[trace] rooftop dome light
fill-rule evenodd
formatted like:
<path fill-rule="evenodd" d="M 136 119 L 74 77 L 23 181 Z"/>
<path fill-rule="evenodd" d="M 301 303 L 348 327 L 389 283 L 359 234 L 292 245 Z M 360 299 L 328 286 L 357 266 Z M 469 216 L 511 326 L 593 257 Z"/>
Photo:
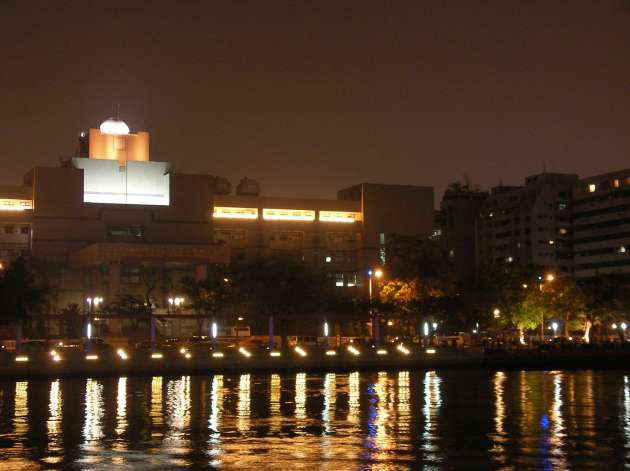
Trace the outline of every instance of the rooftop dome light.
<path fill-rule="evenodd" d="M 109 118 L 100 125 L 100 129 L 101 133 L 105 134 L 116 135 L 128 135 L 130 132 L 129 128 L 126 123 L 119 118 L 119 104 L 114 109 L 114 116 Z"/>
<path fill-rule="evenodd" d="M 125 122 L 115 117 L 111 117 L 105 121 L 100 125 L 100 129 L 101 133 L 105 134 L 118 135 L 126 135 L 130 133 L 129 128 Z"/>

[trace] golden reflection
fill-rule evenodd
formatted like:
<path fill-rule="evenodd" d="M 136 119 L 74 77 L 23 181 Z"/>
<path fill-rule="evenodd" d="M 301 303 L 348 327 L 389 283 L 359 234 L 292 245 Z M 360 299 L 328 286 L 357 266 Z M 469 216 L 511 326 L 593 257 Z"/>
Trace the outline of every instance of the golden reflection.
<path fill-rule="evenodd" d="M 562 398 L 562 388 L 563 374 L 555 371 L 553 382 L 553 399 L 550 410 L 550 420 L 553 425 L 550 436 L 550 453 L 553 458 L 554 467 L 558 469 L 567 469 L 567 464 L 565 460 L 564 443 L 563 439 L 565 438 L 563 417 L 561 408 L 563 403 Z"/>
<path fill-rule="evenodd" d="M 166 421 L 168 428 L 164 441 L 172 442 L 169 444 L 171 453 L 183 454 L 189 451 L 188 442 L 186 439 L 186 434 L 190 426 L 191 403 L 190 386 L 190 376 L 183 376 L 178 380 L 174 380 L 168 381 L 166 388 Z"/>
<path fill-rule="evenodd" d="M 335 373 L 329 373 L 325 375 L 324 386 L 324 405 L 322 413 L 322 418 L 324 426 L 324 430 L 327 434 L 331 432 L 331 428 L 330 424 L 331 420 L 331 412 L 334 414 L 336 403 L 336 377 Z"/>
<path fill-rule="evenodd" d="M 435 461 L 439 458 L 437 454 L 438 448 L 436 444 L 437 436 L 437 425 L 439 410 L 442 402 L 441 398 L 440 385 L 441 380 L 435 371 L 429 371 L 425 373 L 424 382 L 424 404 L 423 409 L 424 423 L 423 442 L 422 449 L 426 452 L 425 459 L 431 461 Z"/>
<path fill-rule="evenodd" d="M 360 376 L 359 372 L 354 372 L 349 375 L 348 415 L 347 420 L 352 424 L 357 425 L 360 420 Z"/>
<path fill-rule="evenodd" d="M 103 392 L 103 385 L 97 381 L 90 378 L 86 381 L 85 404 L 85 419 L 83 431 L 83 436 L 86 443 L 100 439 L 104 437 L 102 422 L 104 415 Z"/>
<path fill-rule="evenodd" d="M 270 382 L 270 411 L 272 416 L 280 415 L 281 389 L 281 379 L 280 375 L 276 374 L 272 374 Z"/>
<path fill-rule="evenodd" d="M 152 436 L 159 437 L 161 436 L 160 428 L 163 424 L 163 405 L 162 382 L 162 376 L 156 376 L 152 377 L 151 386 L 151 408 L 150 415 L 152 426 Z"/>
<path fill-rule="evenodd" d="M 249 431 L 250 425 L 251 399 L 251 378 L 250 374 L 241 374 L 239 381 L 237 411 L 237 430 L 242 433 Z"/>
<path fill-rule="evenodd" d="M 127 407 L 127 377 L 121 377 L 118 379 L 117 392 L 117 406 L 116 423 L 116 427 L 115 431 L 118 436 L 122 435 L 126 431 L 127 425 L 126 413 Z"/>
<path fill-rule="evenodd" d="M 493 379 L 493 385 L 495 405 L 495 415 L 494 419 L 495 427 L 494 434 L 489 435 L 492 442 L 492 446 L 490 451 L 492 458 L 500 463 L 505 463 L 506 459 L 505 453 L 506 451 L 504 444 L 508 440 L 504 429 L 505 413 L 504 390 L 504 383 L 506 380 L 506 375 L 502 372 L 496 372 Z"/>
<path fill-rule="evenodd" d="M 297 373 L 295 381 L 295 416 L 296 420 L 304 420 L 306 417 L 306 373 Z"/>
<path fill-rule="evenodd" d="M 28 381 L 20 381 L 15 383 L 14 412 L 13 424 L 14 430 L 14 434 L 21 439 L 24 438 L 28 430 Z"/>
<path fill-rule="evenodd" d="M 59 380 L 51 381 L 49 395 L 49 417 L 47 421 L 47 432 L 49 440 L 49 450 L 54 451 L 58 451 L 61 449 L 60 444 L 61 421 L 62 415 L 61 404 L 62 400 Z"/>
<path fill-rule="evenodd" d="M 387 426 L 389 419 L 389 407 L 387 394 L 388 384 L 388 377 L 387 372 L 379 372 L 377 381 L 374 386 L 374 390 L 377 401 L 376 416 L 374 423 L 374 443 L 378 451 L 383 452 L 389 450 L 392 446 L 391 439 L 387 431 Z"/>
<path fill-rule="evenodd" d="M 397 390 L 398 402 L 397 400 L 398 417 L 396 422 L 397 428 L 400 433 L 409 433 L 411 421 L 410 402 L 410 377 L 408 371 L 402 371 L 398 373 Z"/>
<path fill-rule="evenodd" d="M 223 409 L 224 394 L 223 381 L 224 380 L 223 375 L 214 375 L 212 380 L 211 401 L 211 411 L 209 421 L 209 426 L 211 438 L 216 440 L 220 435 L 220 427 Z"/>

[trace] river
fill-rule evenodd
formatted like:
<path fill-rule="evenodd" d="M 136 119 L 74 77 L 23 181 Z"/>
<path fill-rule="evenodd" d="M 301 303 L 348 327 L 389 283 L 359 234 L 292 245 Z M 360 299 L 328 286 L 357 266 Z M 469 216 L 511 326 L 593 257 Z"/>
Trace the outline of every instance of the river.
<path fill-rule="evenodd" d="M 348 470 L 447 469 L 614 469 L 630 467 L 630 370 L 522 371 L 499 372 L 480 370 L 400 371 L 306 374 L 256 374 L 158 377 L 135 377 L 10 381 L 0 382 L 0 459 L 3 471 L 14 469 L 170 469 L 181 467 L 200 469 Z"/>

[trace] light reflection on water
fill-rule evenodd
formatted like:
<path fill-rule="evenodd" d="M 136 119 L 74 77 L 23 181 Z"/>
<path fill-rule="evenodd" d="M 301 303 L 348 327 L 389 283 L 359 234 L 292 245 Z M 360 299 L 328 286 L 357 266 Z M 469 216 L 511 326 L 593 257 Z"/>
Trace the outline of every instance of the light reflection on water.
<path fill-rule="evenodd" d="M 628 372 L 608 371 L 493 372 L 477 371 L 384 371 L 318 374 L 225 375 L 168 377 L 41 380 L 0 383 L 0 456 L 5 470 L 58 466 L 93 470 L 126 465 L 135 469 L 171 469 L 178 466 L 227 469 L 315 469 L 332 470 L 369 469 L 373 470 L 458 468 L 495 469 L 522 469 L 617 468 L 630 466 L 630 388 Z"/>

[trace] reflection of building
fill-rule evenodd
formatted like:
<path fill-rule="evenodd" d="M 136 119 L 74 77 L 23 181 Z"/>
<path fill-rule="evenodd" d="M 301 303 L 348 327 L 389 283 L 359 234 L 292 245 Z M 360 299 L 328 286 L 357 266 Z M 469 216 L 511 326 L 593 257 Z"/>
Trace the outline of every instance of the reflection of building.
<path fill-rule="evenodd" d="M 479 268 L 486 266 L 513 263 L 553 268 L 570 274 L 572 261 L 572 254 L 570 234 L 570 203 L 572 186 L 577 180 L 577 175 L 544 173 L 526 178 L 525 186 L 513 187 L 500 186 L 493 188 L 490 195 L 482 206 L 476 228 L 477 263 Z"/>
<path fill-rule="evenodd" d="M 573 195 L 574 274 L 578 278 L 609 274 L 630 274 L 630 169 L 582 179 L 575 185 Z"/>
<path fill-rule="evenodd" d="M 62 271 L 59 299 L 60 307 L 74 301 L 81 306 L 87 296 L 102 296 L 107 304 L 120 299 L 123 294 L 144 295 L 151 285 L 151 296 L 158 307 L 165 307 L 184 276 L 205 277 L 207 264 L 228 262 L 231 258 L 287 252 L 295 254 L 305 261 L 326 268 L 337 287 L 359 287 L 367 269 L 386 257 L 385 242 L 389 233 L 430 234 L 433 222 L 433 189 L 428 187 L 364 184 L 340 191 L 337 200 L 262 197 L 256 181 L 244 179 L 232 195 L 229 181 L 210 175 L 196 175 L 171 172 L 168 163 L 149 161 L 149 133 L 130 133 L 124 122 L 112 117 L 97 128 L 80 134 L 76 157 L 62 162 L 61 167 L 35 167 L 25 175 L 22 187 L 0 187 L 0 260 L 9 260 L 20 254 L 31 254 L 37 258 L 58 263 Z"/>

